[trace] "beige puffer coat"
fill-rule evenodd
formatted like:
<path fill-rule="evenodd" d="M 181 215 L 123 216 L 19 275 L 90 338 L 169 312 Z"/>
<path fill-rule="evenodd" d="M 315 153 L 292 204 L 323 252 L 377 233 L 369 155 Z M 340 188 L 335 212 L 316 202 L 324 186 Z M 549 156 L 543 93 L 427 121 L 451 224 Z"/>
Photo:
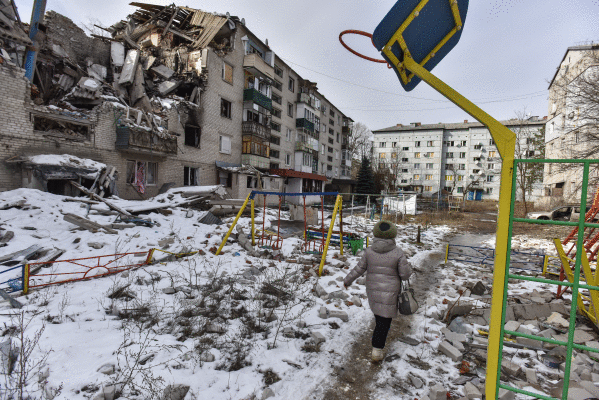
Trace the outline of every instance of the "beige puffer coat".
<path fill-rule="evenodd" d="M 369 304 L 371 309 L 375 315 L 387 318 L 394 318 L 398 316 L 397 302 L 401 284 L 401 280 L 408 280 L 412 273 L 412 268 L 404 253 L 396 244 L 394 239 L 385 239 L 375 238 L 371 247 L 366 249 L 362 258 L 357 266 L 348 274 L 344 280 L 344 284 L 348 287 L 358 278 L 367 272 L 366 281 L 366 287 Z"/>

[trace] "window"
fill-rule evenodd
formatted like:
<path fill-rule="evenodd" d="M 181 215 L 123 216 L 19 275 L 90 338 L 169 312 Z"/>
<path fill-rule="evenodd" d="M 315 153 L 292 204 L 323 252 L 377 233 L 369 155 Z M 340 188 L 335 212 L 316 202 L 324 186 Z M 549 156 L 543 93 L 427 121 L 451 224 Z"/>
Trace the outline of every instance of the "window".
<path fill-rule="evenodd" d="M 275 65 L 274 67 L 274 71 L 276 75 L 282 78 L 283 76 L 283 72 L 282 68 L 278 67 L 280 66 Z"/>
<path fill-rule="evenodd" d="M 426 165 L 426 169 L 430 169 L 429 170 L 434 168 L 434 164 L 432 163 L 427 163 Z"/>
<path fill-rule="evenodd" d="M 287 153 L 286 152 L 285 161 L 286 165 L 291 165 L 291 154 Z"/>
<path fill-rule="evenodd" d="M 473 157 L 473 161 L 476 162 L 480 162 L 482 158 L 480 157 Z"/>
<path fill-rule="evenodd" d="M 221 98 L 221 115 L 222 117 L 231 118 L 232 104 L 231 102 Z"/>
<path fill-rule="evenodd" d="M 461 175 L 457 175 L 457 181 L 461 181 L 459 182 L 463 181 L 463 178 L 465 178 Z"/>
<path fill-rule="evenodd" d="M 222 153 L 227 154 L 231 154 L 231 141 L 230 137 L 221 135 L 219 137 L 219 152 Z"/>
<path fill-rule="evenodd" d="M 274 93 L 272 93 L 272 101 L 280 105 L 282 104 L 282 100 L 281 96 L 278 95 Z"/>
<path fill-rule="evenodd" d="M 329 119 L 329 124 L 332 126 L 334 126 L 334 120 L 333 119 Z"/>
<path fill-rule="evenodd" d="M 339 151 L 337 150 L 335 150 L 335 159 L 338 160 L 339 160 Z"/>
<path fill-rule="evenodd" d="M 414 165 L 414 169 L 420 169 L 421 166 L 420 163 L 415 163 Z"/>
<path fill-rule="evenodd" d="M 493 188 L 487 188 L 486 191 L 487 194 L 493 194 Z"/>
<path fill-rule="evenodd" d="M 329 128 L 329 134 L 333 135 L 334 134 L 334 130 L 331 128 Z"/>
<path fill-rule="evenodd" d="M 446 141 L 445 144 L 448 147 L 454 147 L 455 144 L 454 141 Z"/>
<path fill-rule="evenodd" d="M 330 116 L 333 117 L 335 116 L 335 113 L 333 109 L 331 107 L 330 112 Z"/>
<path fill-rule="evenodd" d="M 157 180 L 158 164 L 154 162 L 149 162 L 134 160 L 127 160 L 127 182 L 141 187 L 149 185 L 156 185 Z"/>
<path fill-rule="evenodd" d="M 295 80 L 293 78 L 289 78 L 288 87 L 289 91 L 294 92 L 295 88 Z"/>
<path fill-rule="evenodd" d="M 270 138 L 269 142 L 278 146 L 280 145 L 280 138 L 274 135 L 271 135 Z"/>
<path fill-rule="evenodd" d="M 478 144 L 474 146 L 475 151 L 476 150 L 480 150 L 482 149 L 482 145 L 480 144 Z"/>
<path fill-rule="evenodd" d="M 198 186 L 199 184 L 199 168 L 185 167 L 184 168 L 184 186 Z"/>
<path fill-rule="evenodd" d="M 445 166 L 445 170 L 447 171 L 454 170 L 454 165 L 452 164 L 446 164 Z"/>
<path fill-rule="evenodd" d="M 420 180 L 420 175 L 419 174 L 415 174 L 414 176 L 414 180 Z"/>
<path fill-rule="evenodd" d="M 280 157 L 280 152 L 277 150 L 272 150 L 271 148 L 270 153 L 270 158 L 274 158 L 277 159 Z"/>
<path fill-rule="evenodd" d="M 415 143 L 415 147 L 421 147 L 421 142 L 420 141 L 416 141 Z"/>
<path fill-rule="evenodd" d="M 466 157 L 466 153 L 464 152 L 460 152 L 459 154 L 459 158 L 461 159 L 465 159 Z"/>
<path fill-rule="evenodd" d="M 281 131 L 281 125 L 272 121 L 271 122 L 271 129 L 276 131 L 279 132 Z"/>
<path fill-rule="evenodd" d="M 497 153 L 496 151 L 489 151 L 488 156 L 488 158 L 495 158 Z"/>
<path fill-rule="evenodd" d="M 224 81 L 228 83 L 233 84 L 233 67 L 227 63 L 223 61 L 222 74 L 222 78 Z"/>
<path fill-rule="evenodd" d="M 331 156 L 327 156 L 327 161 L 329 162 L 333 162 L 333 157 Z"/>
<path fill-rule="evenodd" d="M 327 131 L 327 126 L 325 124 L 321 124 L 321 133 L 326 133 Z"/>
<path fill-rule="evenodd" d="M 340 141 L 340 135 L 338 132 L 336 135 L 336 142 L 339 143 Z"/>
<path fill-rule="evenodd" d="M 273 108 L 272 111 L 272 115 L 275 117 L 280 119 L 282 114 L 281 110 L 276 108 Z"/>
<path fill-rule="evenodd" d="M 408 169 L 402 169 L 401 172 L 404 173 L 408 173 L 409 172 Z"/>
<path fill-rule="evenodd" d="M 385 148 L 386 146 L 386 142 L 380 142 L 379 145 L 380 148 Z"/>
<path fill-rule="evenodd" d="M 391 152 L 391 158 L 393 159 L 397 159 L 397 153 L 393 152 L 392 154 Z"/>
<path fill-rule="evenodd" d="M 397 147 L 397 142 L 393 142 L 392 145 L 393 148 Z"/>
<path fill-rule="evenodd" d="M 434 147 L 434 141 L 427 141 L 427 147 Z"/>
<path fill-rule="evenodd" d="M 404 147 L 403 146 L 402 151 L 409 151 L 409 147 Z"/>
<path fill-rule="evenodd" d="M 276 80 L 273 80 L 273 87 L 277 89 L 278 91 L 282 92 L 282 83 Z"/>
<path fill-rule="evenodd" d="M 459 164 L 458 166 L 458 170 L 466 170 L 466 165 L 464 164 Z"/>
<path fill-rule="evenodd" d="M 495 144 L 495 143 L 494 139 L 490 139 L 489 141 L 489 145 L 490 145 L 494 146 Z"/>
<path fill-rule="evenodd" d="M 291 129 L 287 128 L 286 140 L 289 141 L 293 141 L 293 131 Z"/>
<path fill-rule="evenodd" d="M 535 156 L 535 152 L 534 150 L 530 150 L 526 152 L 526 156 L 529 157 L 533 157 Z"/>
<path fill-rule="evenodd" d="M 288 108 L 287 113 L 289 117 L 293 117 L 293 113 L 294 107 L 293 103 L 288 102 L 287 106 Z"/>
<path fill-rule="evenodd" d="M 402 179 L 401 182 L 403 184 L 407 184 L 408 182 L 408 180 L 406 179 Z"/>
<path fill-rule="evenodd" d="M 460 146 L 467 146 L 467 141 L 464 140 L 460 142 Z"/>
<path fill-rule="evenodd" d="M 429 174 L 427 175 L 425 175 L 425 180 L 433 180 L 433 175 Z"/>
<path fill-rule="evenodd" d="M 490 182 L 494 182 L 494 178 L 496 177 L 490 175 L 489 177 L 488 175 L 486 181 L 490 183 Z"/>
<path fill-rule="evenodd" d="M 405 163 L 409 162 L 409 159 L 407 158 L 402 158 L 402 162 Z"/>
<path fill-rule="evenodd" d="M 332 171 L 333 169 L 334 168 L 330 165 L 327 165 L 327 171 Z"/>
<path fill-rule="evenodd" d="M 433 189 L 432 186 L 425 186 L 424 190 L 427 192 L 432 192 Z"/>
<path fill-rule="evenodd" d="M 445 177 L 445 181 L 452 181 L 454 180 L 454 176 L 452 175 L 446 175 Z"/>
<path fill-rule="evenodd" d="M 200 146 L 201 128 L 196 126 L 185 124 L 185 138 L 184 145 L 199 148 Z"/>
<path fill-rule="evenodd" d="M 488 163 L 488 169 L 491 170 L 495 169 L 495 164 L 490 163 L 489 165 Z"/>
<path fill-rule="evenodd" d="M 426 153 L 425 157 L 429 158 L 433 158 L 435 155 L 435 153 L 433 152 L 430 152 Z"/>
<path fill-rule="evenodd" d="M 448 159 L 450 159 L 454 158 L 454 153 L 450 152 L 449 152 L 447 153 L 446 154 L 446 158 Z"/>
<path fill-rule="evenodd" d="M 334 139 L 332 138 L 328 138 L 328 143 L 332 145 L 334 144 Z"/>
<path fill-rule="evenodd" d="M 328 147 L 327 149 L 329 154 L 330 152 L 332 155 L 333 151 L 333 148 L 332 147 Z"/>
<path fill-rule="evenodd" d="M 223 171 L 219 171 L 218 178 L 218 184 L 227 187 L 231 188 L 232 186 L 232 173 L 230 173 Z"/>
<path fill-rule="evenodd" d="M 457 193 L 462 194 L 463 194 L 463 187 L 457 187 Z"/>
<path fill-rule="evenodd" d="M 416 152 L 415 154 L 414 152 L 414 157 L 417 158 L 421 158 L 421 154 L 420 152 Z"/>
<path fill-rule="evenodd" d="M 380 159 L 385 159 L 386 157 L 386 153 L 380 153 L 379 156 Z"/>
<path fill-rule="evenodd" d="M 476 174 L 480 173 L 480 169 L 475 169 L 474 168 L 473 173 Z"/>

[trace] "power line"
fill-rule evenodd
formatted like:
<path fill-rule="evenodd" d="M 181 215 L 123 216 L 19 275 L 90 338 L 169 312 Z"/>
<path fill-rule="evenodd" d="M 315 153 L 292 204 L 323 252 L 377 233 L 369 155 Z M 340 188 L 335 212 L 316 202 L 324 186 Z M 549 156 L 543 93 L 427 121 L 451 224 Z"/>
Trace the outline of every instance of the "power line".
<path fill-rule="evenodd" d="M 293 62 L 287 59 L 282 58 L 284 61 L 320 75 L 342 82 L 346 83 L 350 85 L 359 87 L 378 92 L 392 95 L 412 99 L 421 100 L 444 103 L 451 103 L 447 100 L 443 100 L 423 98 L 398 94 L 399 93 L 390 92 L 367 86 L 358 84 L 350 81 L 345 80 L 320 72 Z M 482 104 L 486 104 L 496 102 L 504 102 L 519 100 L 521 96 L 522 99 L 530 97 L 539 97 L 546 94 L 547 90 L 546 90 L 520 95 L 516 98 L 500 99 L 492 101 L 479 103 Z M 429 110 L 447 109 L 453 107 L 444 108 L 426 109 Z M 351 108 L 343 107 L 344 109 L 351 110 Z M 413 110 L 416 111 L 426 111 L 424 110 Z M 399 111 L 405 111 L 403 110 L 396 110 Z M 404 110 L 407 111 L 412 111 L 410 110 Z M 352 109 L 355 110 L 359 109 Z"/>

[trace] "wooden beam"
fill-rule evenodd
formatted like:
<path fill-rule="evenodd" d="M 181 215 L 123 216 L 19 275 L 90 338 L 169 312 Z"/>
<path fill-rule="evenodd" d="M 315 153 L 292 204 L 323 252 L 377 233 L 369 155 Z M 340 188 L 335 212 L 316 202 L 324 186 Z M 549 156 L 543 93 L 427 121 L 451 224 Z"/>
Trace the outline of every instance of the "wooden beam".
<path fill-rule="evenodd" d="M 125 210 L 113 204 L 96 194 L 91 192 L 87 189 L 81 185 L 75 182 L 70 180 L 69 183 L 78 189 L 83 193 L 91 197 L 92 199 L 97 200 L 104 203 L 110 208 L 124 215 L 128 216 L 132 216 L 132 214 Z"/>

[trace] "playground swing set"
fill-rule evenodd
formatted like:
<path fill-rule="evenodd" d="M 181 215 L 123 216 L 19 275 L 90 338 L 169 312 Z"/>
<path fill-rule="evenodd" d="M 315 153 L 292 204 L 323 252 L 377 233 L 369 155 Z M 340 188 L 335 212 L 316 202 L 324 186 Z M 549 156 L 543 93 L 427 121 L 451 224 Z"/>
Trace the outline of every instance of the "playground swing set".
<path fill-rule="evenodd" d="M 365 239 L 354 233 L 343 232 L 343 223 L 342 196 L 335 192 L 311 192 L 297 193 L 275 192 L 252 191 L 247 197 L 236 217 L 215 254 L 220 256 L 223 248 L 249 203 L 251 214 L 251 242 L 253 246 L 258 245 L 262 249 L 278 250 L 282 248 L 283 240 L 281 233 L 281 210 L 284 197 L 303 197 L 304 233 L 304 242 L 302 246 L 304 254 L 321 255 L 321 262 L 319 268 L 319 273 L 321 277 L 326 260 L 326 256 L 330 245 L 338 245 L 340 249 L 340 255 L 344 255 L 344 245 L 349 247 L 354 255 L 364 247 Z M 306 199 L 310 196 L 320 196 L 321 228 L 308 226 L 306 215 L 307 210 Z M 278 210 L 277 229 L 276 233 L 266 229 L 267 199 L 269 195 L 279 197 Z M 325 230 L 324 201 L 325 196 L 335 196 L 335 203 L 328 231 Z M 263 197 L 263 214 L 261 231 L 256 231 L 255 208 L 255 202 L 258 195 Z M 339 214 L 339 231 L 334 231 L 334 225 Z"/>
<path fill-rule="evenodd" d="M 581 215 L 577 222 L 563 221 L 545 221 L 516 218 L 514 213 L 516 198 L 516 169 L 521 163 L 579 164 L 583 169 L 580 209 L 586 211 L 588 183 L 590 164 L 599 164 L 599 160 L 533 160 L 515 159 L 516 135 L 510 130 L 430 72 L 459 43 L 468 10 L 469 0 L 398 0 L 372 34 L 363 31 L 349 30 L 342 32 L 339 37 L 341 44 L 352 53 L 366 60 L 385 64 L 396 73 L 404 90 L 411 92 L 422 80 L 486 127 L 492 136 L 502 160 L 501 181 L 494 262 L 494 271 L 486 378 L 486 399 L 498 399 L 500 389 L 538 399 L 551 400 L 555 398 L 513 387 L 502 382 L 501 377 L 505 335 L 521 337 L 565 347 L 566 352 L 561 400 L 567 400 L 569 392 L 573 350 L 599 353 L 597 349 L 574 343 L 576 320 L 578 308 L 585 308 L 583 290 L 587 290 L 591 301 L 589 308 L 580 312 L 599 321 L 599 274 L 591 270 L 585 247 L 585 229 L 588 228 L 586 244 L 591 244 L 592 234 L 599 226 Z M 511 331 L 505 329 L 509 281 L 529 281 L 568 287 L 572 290 L 572 299 L 567 340 L 562 341 Z M 559 240 L 555 241 L 569 282 L 518 274 L 511 269 L 513 223 L 545 225 L 559 225 L 575 227 L 571 239 L 575 239 L 576 254 L 569 251 L 572 258 L 568 258 Z M 343 36 L 347 34 L 356 34 L 368 37 L 384 59 L 380 60 L 364 56 L 344 43 Z M 581 283 L 581 278 L 586 276 L 586 283 Z"/>

